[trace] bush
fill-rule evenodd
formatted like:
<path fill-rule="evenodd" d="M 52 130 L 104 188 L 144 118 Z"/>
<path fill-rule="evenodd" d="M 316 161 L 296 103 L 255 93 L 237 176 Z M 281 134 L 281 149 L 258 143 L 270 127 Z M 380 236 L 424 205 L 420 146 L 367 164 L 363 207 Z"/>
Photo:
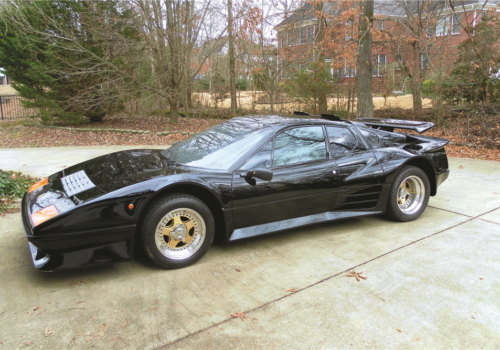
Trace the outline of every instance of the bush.
<path fill-rule="evenodd" d="M 7 171 L 0 170 L 0 214 L 13 211 L 16 199 L 20 199 L 28 189 L 35 180 L 35 179 L 17 172 Z"/>

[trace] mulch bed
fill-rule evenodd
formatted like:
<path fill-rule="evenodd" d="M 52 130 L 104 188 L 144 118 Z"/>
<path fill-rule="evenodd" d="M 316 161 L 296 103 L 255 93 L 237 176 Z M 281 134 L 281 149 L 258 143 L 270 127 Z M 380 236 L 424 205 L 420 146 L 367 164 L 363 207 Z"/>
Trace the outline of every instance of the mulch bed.
<path fill-rule="evenodd" d="M 170 124 L 168 118 L 162 117 L 142 117 L 112 116 L 99 123 L 90 123 L 74 127 L 95 128 L 108 128 L 134 130 L 149 130 L 153 134 L 132 134 L 101 131 L 102 132 L 80 132 L 63 129 L 40 128 L 35 126 L 26 126 L 20 123 L 12 123 L 0 124 L 0 148 L 45 147 L 72 146 L 95 146 L 118 145 L 169 145 L 188 138 L 188 135 L 174 134 L 157 136 L 156 133 L 168 131 L 175 132 L 200 132 L 221 122 L 221 119 L 207 119 L 179 118 L 179 124 Z"/>

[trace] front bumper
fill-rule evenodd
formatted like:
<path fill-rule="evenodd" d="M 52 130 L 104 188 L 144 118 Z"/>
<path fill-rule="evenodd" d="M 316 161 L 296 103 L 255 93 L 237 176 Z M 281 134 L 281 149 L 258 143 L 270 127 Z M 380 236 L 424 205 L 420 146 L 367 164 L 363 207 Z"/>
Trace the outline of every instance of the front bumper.
<path fill-rule="evenodd" d="M 136 225 L 132 225 L 88 231 L 72 232 L 61 234 L 34 236 L 31 224 L 28 214 L 28 210 L 25 193 L 22 203 L 22 216 L 23 224 L 28 240 L 34 267 L 39 270 L 44 271 L 52 271 L 66 269 L 70 269 L 106 263 L 127 261 L 132 258 L 133 248 L 133 241 L 136 229 Z"/>

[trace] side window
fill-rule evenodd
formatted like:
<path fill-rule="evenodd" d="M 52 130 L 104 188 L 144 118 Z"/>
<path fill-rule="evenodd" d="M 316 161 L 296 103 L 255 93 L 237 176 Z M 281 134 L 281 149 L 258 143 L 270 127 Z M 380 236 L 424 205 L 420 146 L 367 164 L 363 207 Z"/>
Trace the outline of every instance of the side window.
<path fill-rule="evenodd" d="M 313 127 L 301 127 L 287 130 L 276 136 L 274 148 L 273 166 L 276 167 L 301 163 L 324 159 L 326 158 L 326 145 L 323 130 L 321 126 L 315 126 Z"/>
<path fill-rule="evenodd" d="M 380 138 L 376 133 L 371 131 L 368 129 L 360 127 L 358 127 L 358 129 L 368 144 L 370 146 L 373 148 L 377 148 L 381 146 L 381 143 Z"/>
<path fill-rule="evenodd" d="M 336 157 L 344 155 L 355 149 L 357 145 L 357 141 L 353 134 L 348 128 L 336 127 L 327 127 L 327 131 L 330 145 L 330 149 L 333 157 Z"/>
<path fill-rule="evenodd" d="M 264 167 L 269 169 L 271 161 L 272 145 L 272 140 L 265 145 L 254 155 L 239 169 L 244 170 L 250 170 Z"/>

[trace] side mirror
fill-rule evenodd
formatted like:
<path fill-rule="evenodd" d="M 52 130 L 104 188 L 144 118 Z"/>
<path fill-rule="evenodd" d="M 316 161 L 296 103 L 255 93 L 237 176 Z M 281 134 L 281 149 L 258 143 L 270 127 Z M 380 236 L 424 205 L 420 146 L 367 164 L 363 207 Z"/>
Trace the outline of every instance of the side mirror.
<path fill-rule="evenodd" d="M 259 169 L 252 170 L 239 176 L 244 177 L 248 179 L 254 178 L 258 178 L 267 181 L 271 181 L 273 177 L 273 173 L 271 170 L 263 168 L 259 168 Z"/>

